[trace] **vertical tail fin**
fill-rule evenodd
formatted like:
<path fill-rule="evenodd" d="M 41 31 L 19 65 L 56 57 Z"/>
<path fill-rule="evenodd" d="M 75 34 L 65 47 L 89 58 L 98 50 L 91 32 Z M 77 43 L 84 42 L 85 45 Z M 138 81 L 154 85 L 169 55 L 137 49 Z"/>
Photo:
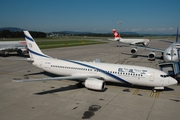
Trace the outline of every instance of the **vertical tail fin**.
<path fill-rule="evenodd" d="M 120 40 L 120 34 L 118 34 L 118 33 L 114 28 L 113 30 L 114 36 L 114 40 Z"/>
<path fill-rule="evenodd" d="M 176 39 L 176 43 L 178 43 L 178 37 L 179 37 L 178 33 L 178 29 L 177 27 L 177 32 Z"/>
<path fill-rule="evenodd" d="M 51 58 L 43 53 L 42 52 L 39 47 L 38 47 L 36 43 L 28 31 L 22 31 L 24 32 L 27 45 L 29 53 L 31 59 L 33 60 L 37 58 L 43 58 L 41 57 L 49 58 Z"/>

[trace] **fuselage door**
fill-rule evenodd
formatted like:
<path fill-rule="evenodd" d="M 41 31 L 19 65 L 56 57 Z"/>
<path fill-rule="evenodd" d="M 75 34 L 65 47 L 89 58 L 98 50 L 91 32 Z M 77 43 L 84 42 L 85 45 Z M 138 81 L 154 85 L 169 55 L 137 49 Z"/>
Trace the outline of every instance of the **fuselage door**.
<path fill-rule="evenodd" d="M 150 72 L 149 79 L 149 81 L 153 82 L 154 80 L 154 73 L 152 72 Z"/>

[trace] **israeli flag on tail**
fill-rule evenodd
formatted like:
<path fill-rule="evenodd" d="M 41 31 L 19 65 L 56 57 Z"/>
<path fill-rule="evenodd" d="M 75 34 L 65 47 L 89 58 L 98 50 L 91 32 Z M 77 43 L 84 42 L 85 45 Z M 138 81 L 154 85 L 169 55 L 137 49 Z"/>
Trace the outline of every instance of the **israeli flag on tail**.
<path fill-rule="evenodd" d="M 38 46 L 35 41 L 32 37 L 28 31 L 22 31 L 24 32 L 27 45 L 29 53 L 30 58 L 33 60 L 40 58 L 50 58 L 50 56 L 46 55 L 43 53 L 42 52 Z"/>

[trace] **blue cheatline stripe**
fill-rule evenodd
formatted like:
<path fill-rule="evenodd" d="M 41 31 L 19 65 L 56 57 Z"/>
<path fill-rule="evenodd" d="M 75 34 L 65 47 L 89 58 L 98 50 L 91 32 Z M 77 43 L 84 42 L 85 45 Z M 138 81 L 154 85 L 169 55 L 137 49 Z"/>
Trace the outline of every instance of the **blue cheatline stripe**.
<path fill-rule="evenodd" d="M 33 51 L 29 49 L 28 50 L 29 52 L 38 56 L 45 57 L 46 58 L 50 58 L 50 56 L 44 55 Z"/>
<path fill-rule="evenodd" d="M 62 60 L 73 63 L 81 65 L 87 67 L 94 69 L 98 69 L 96 70 L 100 71 L 105 74 L 115 79 L 125 83 L 128 84 L 132 84 L 114 75 L 103 70 L 96 67 L 91 66 L 83 63 L 77 62 L 75 61 L 62 59 Z"/>
<path fill-rule="evenodd" d="M 35 41 L 31 38 L 25 35 L 25 38 L 33 42 Z"/>

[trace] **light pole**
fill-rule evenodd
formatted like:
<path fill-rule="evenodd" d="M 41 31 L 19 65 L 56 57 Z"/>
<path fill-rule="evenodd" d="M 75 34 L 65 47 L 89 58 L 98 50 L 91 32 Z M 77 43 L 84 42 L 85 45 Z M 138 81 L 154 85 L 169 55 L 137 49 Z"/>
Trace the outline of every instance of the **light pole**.
<path fill-rule="evenodd" d="M 119 39 L 119 60 L 118 61 L 120 65 L 120 37 Z M 118 23 L 119 25 L 122 24 L 122 21 L 119 21 Z M 119 28 L 119 35 L 120 33 L 120 26 Z"/>

